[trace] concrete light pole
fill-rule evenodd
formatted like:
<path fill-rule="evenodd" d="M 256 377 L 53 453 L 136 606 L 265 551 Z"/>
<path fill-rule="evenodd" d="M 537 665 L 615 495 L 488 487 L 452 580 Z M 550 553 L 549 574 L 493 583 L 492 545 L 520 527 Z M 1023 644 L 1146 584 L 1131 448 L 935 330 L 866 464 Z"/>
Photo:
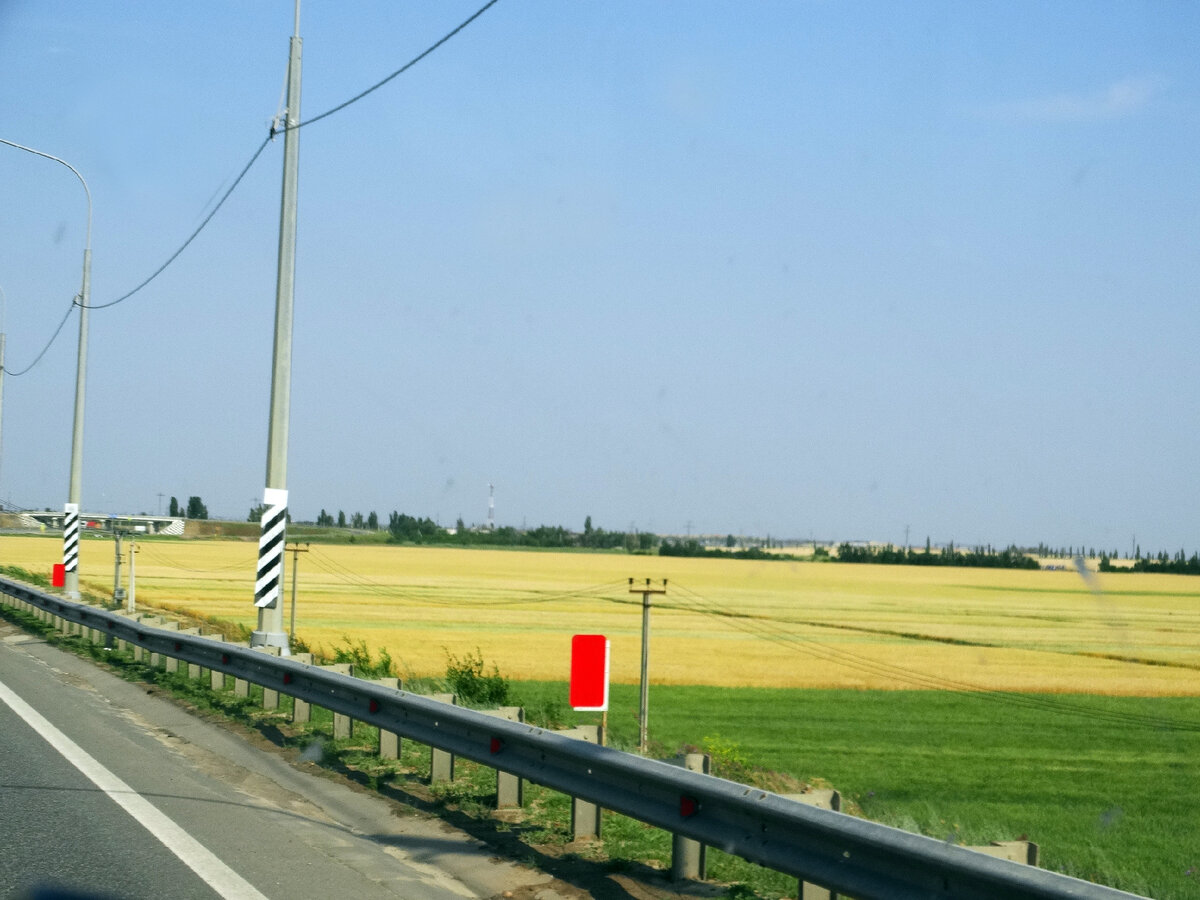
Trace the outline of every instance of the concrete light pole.
<path fill-rule="evenodd" d="M 92 199 L 87 183 L 78 171 L 63 159 L 41 151 L 0 138 L 0 143 L 55 161 L 68 168 L 81 181 L 87 197 L 87 223 L 83 265 L 82 284 L 78 303 L 80 314 L 74 416 L 68 500 L 64 508 L 64 530 L 63 561 L 65 572 L 64 596 L 76 600 L 80 597 L 78 568 L 80 525 L 80 507 L 84 410 L 90 280 L 92 214 Z"/>
<path fill-rule="evenodd" d="M 277 274 L 277 288 L 266 480 L 255 587 L 255 604 L 258 609 L 258 626 L 251 636 L 251 646 L 277 646 L 285 656 L 289 651 L 288 637 L 283 628 L 282 592 L 288 499 L 286 485 L 287 451 L 290 405 L 290 386 L 298 180 L 298 168 L 301 77 L 301 40 L 299 34 L 300 0 L 296 0 L 288 68 L 280 229 Z"/>

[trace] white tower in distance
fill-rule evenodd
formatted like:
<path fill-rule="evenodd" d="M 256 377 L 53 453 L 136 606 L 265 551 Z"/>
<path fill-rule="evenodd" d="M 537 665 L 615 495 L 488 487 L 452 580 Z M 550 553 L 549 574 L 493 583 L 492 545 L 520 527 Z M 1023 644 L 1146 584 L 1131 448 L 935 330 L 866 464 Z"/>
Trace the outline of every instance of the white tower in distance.
<path fill-rule="evenodd" d="M 494 500 L 494 485 L 489 483 L 488 517 L 488 531 L 495 531 Z"/>

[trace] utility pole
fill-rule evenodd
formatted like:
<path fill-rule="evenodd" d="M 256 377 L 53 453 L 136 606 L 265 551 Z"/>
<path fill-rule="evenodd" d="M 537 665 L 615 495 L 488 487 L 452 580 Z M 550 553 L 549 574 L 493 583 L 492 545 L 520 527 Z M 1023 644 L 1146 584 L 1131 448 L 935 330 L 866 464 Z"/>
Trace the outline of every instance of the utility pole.
<path fill-rule="evenodd" d="M 157 513 L 160 517 L 162 514 L 162 501 L 164 494 L 160 491 L 157 495 L 158 501 Z"/>
<path fill-rule="evenodd" d="M 293 569 L 291 583 L 291 602 L 289 636 L 289 640 L 294 639 L 295 635 L 296 601 L 298 566 L 298 554 L 305 552 L 309 552 L 309 543 L 306 542 L 303 549 L 301 549 L 298 542 L 285 547 L 285 551 L 293 553 Z"/>
<path fill-rule="evenodd" d="M 642 632 L 639 719 L 639 752 L 645 754 L 647 750 L 648 716 L 648 697 L 649 639 L 651 594 L 665 594 L 667 589 L 667 580 L 663 579 L 660 587 L 655 587 L 648 577 L 642 585 L 635 585 L 635 579 L 629 577 L 629 593 L 642 593 Z"/>
<path fill-rule="evenodd" d="M 135 538 L 131 532 L 130 540 L 129 588 L 127 597 L 126 612 L 132 612 L 136 611 L 135 591 L 135 562 L 137 550 Z"/>
<path fill-rule="evenodd" d="M 287 87 L 276 303 L 266 480 L 255 585 L 255 605 L 258 609 L 258 626 L 251 636 L 251 646 L 278 646 L 282 654 L 289 655 L 288 637 L 283 631 L 281 597 L 288 499 L 286 484 L 287 452 L 290 406 L 291 359 L 297 213 L 299 136 L 301 81 L 301 39 L 299 35 L 300 0 L 295 0 L 293 34 L 290 41 Z"/>
<path fill-rule="evenodd" d="M 113 598 L 114 602 L 119 603 L 126 599 L 126 595 L 124 590 L 121 586 L 122 542 L 122 534 L 118 531 L 114 531 L 114 579 Z"/>

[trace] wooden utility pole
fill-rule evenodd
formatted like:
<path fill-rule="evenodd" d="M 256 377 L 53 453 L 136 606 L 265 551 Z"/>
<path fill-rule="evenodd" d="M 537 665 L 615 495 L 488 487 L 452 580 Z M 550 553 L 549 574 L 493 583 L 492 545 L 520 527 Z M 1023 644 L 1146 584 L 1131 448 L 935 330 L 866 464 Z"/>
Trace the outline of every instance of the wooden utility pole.
<path fill-rule="evenodd" d="M 647 750 L 648 716 L 648 683 L 650 610 L 652 594 L 665 594 L 667 589 L 667 580 L 663 579 L 660 587 L 656 587 L 648 577 L 642 584 L 635 584 L 635 579 L 631 577 L 629 581 L 629 593 L 642 593 L 643 600 L 642 609 L 642 630 L 639 723 L 639 752 L 645 754 Z"/>

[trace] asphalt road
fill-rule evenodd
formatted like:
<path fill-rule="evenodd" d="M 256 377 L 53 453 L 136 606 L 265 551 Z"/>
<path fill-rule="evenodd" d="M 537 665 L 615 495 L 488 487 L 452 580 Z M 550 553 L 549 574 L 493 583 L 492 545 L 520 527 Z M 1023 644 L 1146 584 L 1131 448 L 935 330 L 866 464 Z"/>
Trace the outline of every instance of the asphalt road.
<path fill-rule="evenodd" d="M 391 803 L 296 769 L 275 754 L 259 750 L 236 735 L 195 718 L 179 708 L 0 621 L 0 897 L 49 897 L 65 891 L 120 898 L 306 897 L 403 898 L 407 900 L 455 900 L 493 896 L 551 880 L 523 867 L 495 861 L 483 846 L 439 822 L 398 813 Z"/>

